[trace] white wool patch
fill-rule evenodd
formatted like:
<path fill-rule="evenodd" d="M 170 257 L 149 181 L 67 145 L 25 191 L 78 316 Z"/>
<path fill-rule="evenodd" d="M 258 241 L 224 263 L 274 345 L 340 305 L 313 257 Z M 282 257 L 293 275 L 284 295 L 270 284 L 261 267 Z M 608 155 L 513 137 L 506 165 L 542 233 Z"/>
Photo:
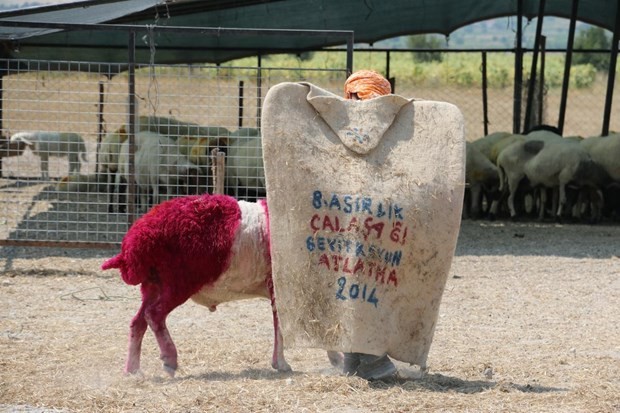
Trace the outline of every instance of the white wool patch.
<path fill-rule="evenodd" d="M 191 298 L 196 302 L 211 308 L 225 302 L 260 297 L 269 297 L 266 282 L 270 269 L 270 264 L 267 259 L 269 246 L 266 238 L 267 224 L 267 219 L 264 207 L 257 203 L 239 201 L 239 206 L 241 210 L 241 222 L 235 234 L 235 239 L 232 248 L 232 255 L 229 267 L 212 286 L 206 286 Z"/>

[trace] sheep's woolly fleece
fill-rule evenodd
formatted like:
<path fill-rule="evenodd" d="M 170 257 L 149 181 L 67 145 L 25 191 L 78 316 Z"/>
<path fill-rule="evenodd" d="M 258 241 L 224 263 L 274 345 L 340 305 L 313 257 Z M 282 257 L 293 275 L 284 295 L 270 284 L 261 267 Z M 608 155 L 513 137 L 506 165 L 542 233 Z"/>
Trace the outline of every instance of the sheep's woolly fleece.
<path fill-rule="evenodd" d="M 102 264 L 102 269 L 118 268 L 124 281 L 131 285 L 139 284 L 151 276 L 150 269 L 156 266 L 162 283 L 174 282 L 178 293 L 187 297 L 198 291 L 203 285 L 213 282 L 228 267 L 235 233 L 240 223 L 241 213 L 239 206 L 234 198 L 226 196 L 199 195 L 179 198 L 157 205 L 135 222 L 123 240 L 120 253 Z M 194 260 L 183 260 L 188 255 L 194 256 Z M 182 279 L 176 279 L 175 274 L 184 274 Z M 199 224 L 204 222 L 206 227 Z"/>

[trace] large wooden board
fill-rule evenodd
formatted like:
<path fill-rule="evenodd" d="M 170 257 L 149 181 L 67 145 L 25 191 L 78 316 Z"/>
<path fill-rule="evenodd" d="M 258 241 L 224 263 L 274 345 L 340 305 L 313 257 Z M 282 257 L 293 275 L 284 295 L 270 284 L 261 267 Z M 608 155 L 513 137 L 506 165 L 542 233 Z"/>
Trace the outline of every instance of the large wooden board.
<path fill-rule="evenodd" d="M 463 116 L 454 105 L 442 102 L 410 100 L 393 94 L 365 101 L 346 100 L 313 85 L 302 83 L 283 83 L 270 89 L 266 97 L 262 120 L 262 135 L 270 224 L 275 293 L 286 347 L 301 346 L 380 355 L 387 354 L 398 360 L 425 366 L 436 323 L 441 298 L 454 252 L 460 224 L 464 185 L 465 145 Z"/>

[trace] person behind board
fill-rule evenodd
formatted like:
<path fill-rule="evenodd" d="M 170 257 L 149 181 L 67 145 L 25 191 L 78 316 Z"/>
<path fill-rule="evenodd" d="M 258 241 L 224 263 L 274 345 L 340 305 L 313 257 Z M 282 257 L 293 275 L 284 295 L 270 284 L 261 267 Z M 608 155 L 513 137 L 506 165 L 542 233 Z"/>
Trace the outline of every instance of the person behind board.
<path fill-rule="evenodd" d="M 395 375 L 397 371 L 396 367 L 386 354 L 379 356 L 362 353 L 352 353 L 344 352 L 343 372 L 348 375 L 355 375 L 368 380 L 379 380 L 389 378 Z M 359 100 L 366 100 L 392 93 L 391 86 L 388 80 L 376 72 L 371 70 L 361 70 L 355 72 L 349 76 L 344 85 L 344 96 L 346 99 Z"/>

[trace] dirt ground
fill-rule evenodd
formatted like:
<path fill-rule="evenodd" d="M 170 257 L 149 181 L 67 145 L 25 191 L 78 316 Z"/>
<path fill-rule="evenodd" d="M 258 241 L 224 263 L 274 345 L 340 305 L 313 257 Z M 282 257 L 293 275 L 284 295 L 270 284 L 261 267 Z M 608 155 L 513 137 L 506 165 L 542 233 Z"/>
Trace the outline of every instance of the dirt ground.
<path fill-rule="evenodd" d="M 180 368 L 175 379 L 165 376 L 152 333 L 146 333 L 143 349 L 142 376 L 125 376 L 122 371 L 126 354 L 128 324 L 139 305 L 139 291 L 122 283 L 116 272 L 101 272 L 99 266 L 114 251 L 3 247 L 0 251 L 0 412 L 201 412 L 205 411 L 298 412 L 620 412 L 620 242 L 620 225 L 594 226 L 472 221 L 464 221 L 440 312 L 440 317 L 428 361 L 430 368 L 424 377 L 414 367 L 398 362 L 399 376 L 388 382 L 372 382 L 340 375 L 329 363 L 322 349 L 287 348 L 286 356 L 294 371 L 280 374 L 271 368 L 272 328 L 270 309 L 267 300 L 247 300 L 220 305 L 215 313 L 190 301 L 172 313 L 168 323 L 179 352 Z"/>

